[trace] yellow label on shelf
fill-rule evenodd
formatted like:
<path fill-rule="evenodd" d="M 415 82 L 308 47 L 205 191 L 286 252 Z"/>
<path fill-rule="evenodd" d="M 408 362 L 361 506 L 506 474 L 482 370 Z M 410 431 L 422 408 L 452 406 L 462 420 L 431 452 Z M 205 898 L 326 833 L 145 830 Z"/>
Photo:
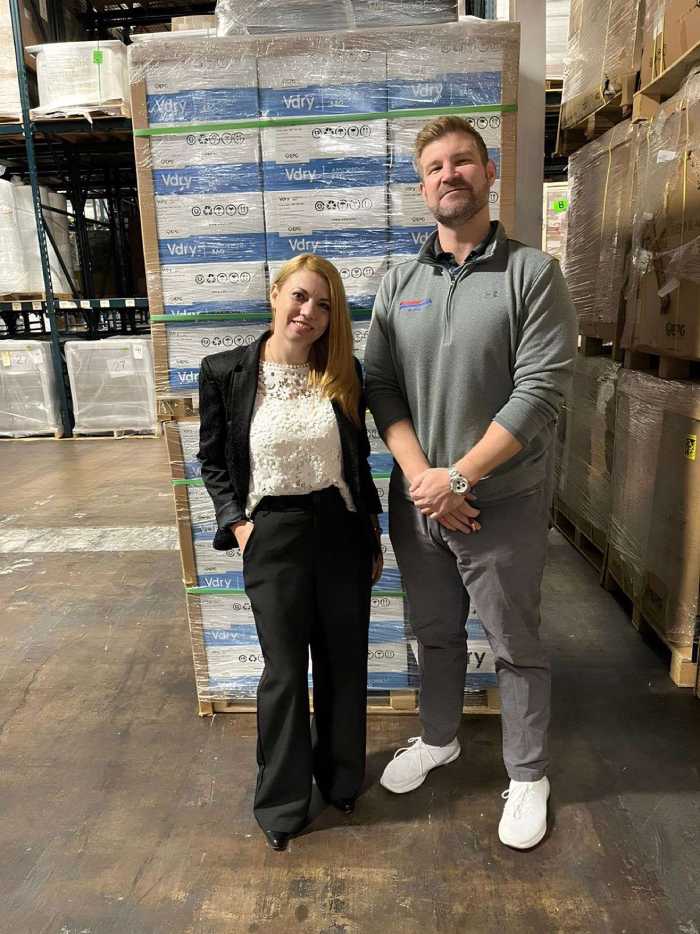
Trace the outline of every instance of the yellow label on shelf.
<path fill-rule="evenodd" d="M 697 435 L 687 435 L 685 443 L 685 457 L 690 460 L 695 461 L 697 457 Z"/>

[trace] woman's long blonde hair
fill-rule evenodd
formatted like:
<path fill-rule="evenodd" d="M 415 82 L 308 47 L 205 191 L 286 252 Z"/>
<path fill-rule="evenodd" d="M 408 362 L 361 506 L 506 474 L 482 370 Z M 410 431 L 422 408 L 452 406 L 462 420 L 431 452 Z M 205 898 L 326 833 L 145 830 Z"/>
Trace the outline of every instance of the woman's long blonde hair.
<path fill-rule="evenodd" d="M 280 288 L 291 275 L 303 269 L 316 273 L 326 279 L 330 295 L 330 313 L 328 327 L 322 336 L 312 344 L 309 358 L 310 370 L 309 381 L 331 400 L 337 401 L 345 415 L 356 425 L 360 424 L 358 405 L 361 390 L 353 358 L 353 335 L 344 287 L 338 270 L 327 260 L 315 254 L 301 254 L 286 262 L 273 281 L 273 286 Z M 272 330 L 274 331 L 274 314 L 273 310 Z"/>

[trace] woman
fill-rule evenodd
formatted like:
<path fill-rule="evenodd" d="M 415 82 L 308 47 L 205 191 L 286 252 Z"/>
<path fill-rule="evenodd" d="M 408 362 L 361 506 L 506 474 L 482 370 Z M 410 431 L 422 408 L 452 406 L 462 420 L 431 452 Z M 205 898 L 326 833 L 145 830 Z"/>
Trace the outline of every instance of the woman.
<path fill-rule="evenodd" d="M 200 458 L 203 480 L 214 502 L 219 529 L 214 547 L 231 548 L 234 535 L 243 555 L 244 579 L 265 661 L 257 695 L 258 771 L 254 813 L 272 848 L 280 851 L 306 823 L 313 777 L 325 799 L 346 813 L 351 813 L 364 776 L 366 719 L 367 642 L 371 583 L 382 573 L 377 514 L 382 509 L 369 471 L 360 364 L 352 357 L 352 332 L 343 285 L 336 268 L 320 257 L 305 253 L 284 265 L 271 288 L 272 329 L 251 345 L 204 358 L 200 378 Z M 310 728 L 307 673 L 310 647 L 313 667 L 314 720 Z"/>

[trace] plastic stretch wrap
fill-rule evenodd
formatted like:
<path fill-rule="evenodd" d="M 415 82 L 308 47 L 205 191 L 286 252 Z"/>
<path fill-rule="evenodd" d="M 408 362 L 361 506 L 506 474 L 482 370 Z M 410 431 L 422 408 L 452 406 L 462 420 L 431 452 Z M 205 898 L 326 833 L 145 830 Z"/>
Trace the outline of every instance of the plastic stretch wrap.
<path fill-rule="evenodd" d="M 33 46 L 27 50 L 36 54 L 37 74 L 39 93 L 39 107 L 32 112 L 37 115 L 67 112 L 121 102 L 128 98 L 128 82 L 126 64 L 126 47 L 120 40 L 95 40 L 94 41 L 51 43 Z"/>
<path fill-rule="evenodd" d="M 641 41 L 644 0 L 572 0 L 569 19 L 569 33 L 564 68 L 561 121 L 563 128 L 578 124 L 609 101 L 622 94 L 624 103 L 631 103 L 641 59 Z"/>
<path fill-rule="evenodd" d="M 645 0 L 645 9 L 641 76 L 641 84 L 642 88 L 672 66 L 693 47 L 700 41 L 700 7 L 692 0 Z"/>
<path fill-rule="evenodd" d="M 700 384 L 660 379 L 636 371 L 622 370 L 618 377 L 610 536 L 609 571 L 669 643 L 689 646 L 695 638 L 700 574 L 700 457 L 697 446 L 700 433 Z"/>
<path fill-rule="evenodd" d="M 39 251 L 31 186 L 0 180 L 0 294 L 7 295 L 45 291 Z M 67 265 L 70 253 L 67 220 L 65 216 L 46 210 L 45 215 L 47 224 Z M 58 293 L 70 293 L 70 287 L 53 248 L 47 237 L 47 244 L 54 291 Z M 42 187 L 40 191 L 43 204 L 65 211 L 67 206 L 65 197 Z"/>
<path fill-rule="evenodd" d="M 371 27 L 402 26 L 449 22 L 457 19 L 457 0 L 340 0 L 332 5 L 322 0 L 290 0 L 280 3 L 269 0 L 217 0 L 216 10 L 218 35 L 223 36 L 289 33 L 296 32 L 334 31 Z"/>
<path fill-rule="evenodd" d="M 587 357 L 579 354 L 576 359 L 573 392 L 563 414 L 565 425 L 565 438 L 558 464 L 557 498 L 559 507 L 570 516 L 577 526 L 603 550 L 607 541 L 611 507 L 611 475 L 612 471 L 615 427 L 615 389 L 620 366 L 606 357 Z"/>
<path fill-rule="evenodd" d="M 614 340 L 628 272 L 632 233 L 632 196 L 635 141 L 643 130 L 626 120 L 571 155 L 569 162 L 569 196 L 565 264 L 565 274 L 578 319 L 580 332 L 607 340 Z"/>
<path fill-rule="evenodd" d="M 546 79 L 562 79 L 564 72 L 564 61 L 566 56 L 569 27 L 570 0 L 546 0 Z"/>
<path fill-rule="evenodd" d="M 56 433 L 61 429 L 60 406 L 52 362 L 50 345 L 44 342 L 6 339 L 0 343 L 0 434 L 17 437 Z"/>
<path fill-rule="evenodd" d="M 492 216 L 510 224 L 514 212 L 515 142 L 519 31 L 516 24 L 470 19 L 446 26 L 397 28 L 389 35 L 379 30 L 254 38 L 169 37 L 131 46 L 129 62 L 140 200 L 153 331 L 157 392 L 161 395 L 191 395 L 197 390 L 199 362 L 204 354 L 246 343 L 269 321 L 268 289 L 283 262 L 301 253 L 317 252 L 336 264 L 344 282 L 354 325 L 356 355 L 362 358 L 369 316 L 379 283 L 391 263 L 416 254 L 435 225 L 421 201 L 411 155 L 417 131 L 436 114 L 459 110 L 481 130 L 499 174 L 492 193 Z"/>
<path fill-rule="evenodd" d="M 106 431 L 152 431 L 156 429 L 155 396 L 152 357 L 150 341 L 143 338 L 111 338 L 97 341 L 68 341 L 65 345 L 65 355 L 73 403 L 76 434 Z"/>
<path fill-rule="evenodd" d="M 542 249 L 559 260 L 560 264 L 564 267 L 568 219 L 569 189 L 568 182 L 560 183 L 543 183 L 543 226 Z"/>
<path fill-rule="evenodd" d="M 688 359 L 700 359 L 700 70 L 689 76 L 678 93 L 660 106 L 644 133 L 639 136 L 636 159 L 639 180 L 636 188 L 632 251 L 632 269 L 624 341 L 625 346 Z"/>

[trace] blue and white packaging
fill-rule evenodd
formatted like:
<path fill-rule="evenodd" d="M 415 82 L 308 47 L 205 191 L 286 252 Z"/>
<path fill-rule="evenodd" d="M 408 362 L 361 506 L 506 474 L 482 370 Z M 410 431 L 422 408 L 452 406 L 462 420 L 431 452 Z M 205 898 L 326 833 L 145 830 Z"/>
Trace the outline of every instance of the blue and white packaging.
<path fill-rule="evenodd" d="M 200 366 L 203 357 L 217 352 L 251 345 L 268 327 L 264 324 L 243 324 L 230 320 L 211 322 L 174 322 L 166 324 L 168 385 L 171 392 L 189 394 L 198 391 Z"/>
<path fill-rule="evenodd" d="M 369 319 L 365 320 L 356 320 L 352 322 L 353 348 L 353 355 L 362 362 L 364 358 L 370 323 Z"/>
<path fill-rule="evenodd" d="M 279 44 L 273 53 L 258 59 L 258 76 L 261 114 L 266 117 L 320 116 L 334 114 L 386 113 L 386 56 L 384 52 L 357 48 L 334 48 L 330 51 L 285 51 Z"/>
<path fill-rule="evenodd" d="M 368 690 L 386 690 L 408 687 L 408 647 L 405 640 L 403 623 L 401 621 L 385 620 L 378 621 L 372 620 L 369 627 L 368 652 Z"/>
<path fill-rule="evenodd" d="M 164 311 L 166 315 L 174 316 L 198 314 L 227 314 L 236 313 L 262 314 L 269 313 L 266 267 L 265 262 L 244 262 L 229 261 L 189 264 L 180 263 L 172 264 L 167 262 L 160 266 L 160 272 Z"/>
<path fill-rule="evenodd" d="M 197 40 L 182 38 L 150 44 L 148 51 L 148 67 L 143 68 L 146 85 L 148 116 L 151 127 L 222 122 L 259 116 L 256 61 L 253 48 L 240 46 L 232 56 L 230 42 L 215 39 Z M 139 76 L 132 68 L 131 81 Z"/>
<path fill-rule="evenodd" d="M 152 167 L 154 172 L 183 167 L 255 164 L 259 162 L 260 139 L 258 129 L 242 129 L 212 130 L 187 132 L 185 127 L 181 134 L 152 137 L 150 141 L 150 154 Z"/>
<path fill-rule="evenodd" d="M 265 128 L 262 132 L 263 173 L 268 256 L 272 278 L 281 264 L 299 253 L 312 252 L 322 255 L 339 266 L 351 310 L 370 310 L 380 281 L 387 269 L 387 120 L 360 118 L 364 115 L 386 112 L 386 54 L 355 49 L 334 49 L 332 54 L 312 52 L 267 57 L 259 61 L 261 110 L 266 117 L 315 116 L 358 113 L 358 121 Z"/>
<path fill-rule="evenodd" d="M 177 420 L 168 424 L 167 429 L 176 430 L 180 441 L 181 455 L 177 466 L 181 468 L 185 479 L 195 479 L 201 477 L 201 464 L 197 457 L 199 446 L 199 438 L 200 424 L 198 420 Z"/>
<path fill-rule="evenodd" d="M 187 485 L 188 507 L 194 554 L 196 582 L 196 586 L 224 590 L 244 590 L 242 557 L 238 547 L 226 552 L 214 551 L 213 541 L 217 528 L 216 518 L 213 503 L 205 487 L 197 484 Z"/>

